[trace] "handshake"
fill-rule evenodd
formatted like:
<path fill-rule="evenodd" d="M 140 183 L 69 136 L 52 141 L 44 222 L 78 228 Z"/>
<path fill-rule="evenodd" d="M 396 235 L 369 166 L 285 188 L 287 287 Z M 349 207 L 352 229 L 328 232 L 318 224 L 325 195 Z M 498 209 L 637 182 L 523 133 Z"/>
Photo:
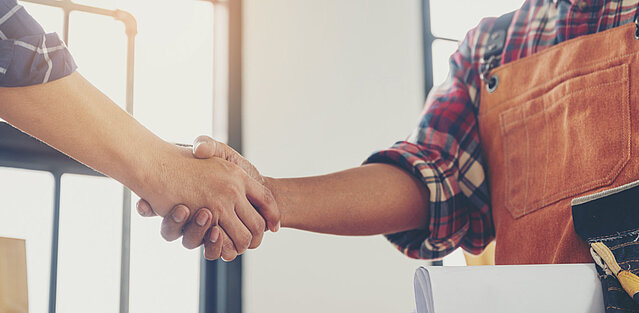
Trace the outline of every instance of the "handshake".
<path fill-rule="evenodd" d="M 160 155 L 157 161 L 160 180 L 156 182 L 151 179 L 153 188 L 142 189 L 138 194 L 142 197 L 137 204 L 137 211 L 141 216 L 148 217 L 159 215 L 164 217 L 161 227 L 161 236 L 168 241 L 173 241 L 183 236 L 182 245 L 190 250 L 203 244 L 205 248 L 205 257 L 210 260 L 221 258 L 226 261 L 231 261 L 248 249 L 254 249 L 260 245 L 265 231 L 269 230 L 275 232 L 280 229 L 280 212 L 274 197 L 256 168 L 233 149 L 207 136 L 200 136 L 194 142 L 192 151 L 181 147 L 176 147 L 179 156 L 165 159 Z"/>

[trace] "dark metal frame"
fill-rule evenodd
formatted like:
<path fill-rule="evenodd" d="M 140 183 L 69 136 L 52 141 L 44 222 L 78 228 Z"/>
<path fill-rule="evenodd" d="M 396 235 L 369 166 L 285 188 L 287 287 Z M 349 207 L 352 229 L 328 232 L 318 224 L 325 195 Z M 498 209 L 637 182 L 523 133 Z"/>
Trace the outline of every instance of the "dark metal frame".
<path fill-rule="evenodd" d="M 433 86 L 433 71 L 432 48 L 433 42 L 437 40 L 441 40 L 454 42 L 458 42 L 458 40 L 444 37 L 435 36 L 432 32 L 430 17 L 431 19 L 430 0 L 422 0 L 422 20 L 423 42 L 424 77 L 424 85 L 426 97 Z"/>
<path fill-rule="evenodd" d="M 67 173 L 96 176 L 102 175 L 39 141 L 2 122 L 0 126 L 0 166 L 51 172 L 54 178 L 54 205 L 49 304 L 49 313 L 56 313 L 57 279 L 61 181 L 62 175 Z M 217 49 L 228 49 L 228 117 L 228 144 L 240 153 L 242 148 L 241 99 L 242 4 L 241 0 L 202 0 L 212 3 L 216 16 L 213 28 L 228 30 L 228 42 L 216 42 L 214 46 L 214 59 Z M 235 261 L 228 263 L 217 261 L 207 261 L 202 257 L 200 284 L 200 313 L 240 313 L 242 309 L 242 274 L 242 262 L 240 256 Z M 63 9 L 63 40 L 69 45 L 69 22 L 71 12 L 75 11 L 111 17 L 124 23 L 127 37 L 126 112 L 133 114 L 133 97 L 135 42 L 137 31 L 137 23 L 130 13 L 119 10 L 111 10 L 77 4 L 69 0 L 21 0 L 27 2 Z M 119 313 L 128 313 L 129 309 L 130 240 L 131 191 L 124 187 L 123 196 L 122 244 Z M 220 14 L 227 14 L 222 18 L 217 18 Z M 225 10 L 215 10 L 216 6 Z"/>
<path fill-rule="evenodd" d="M 227 49 L 228 58 L 227 63 L 228 69 L 225 74 L 228 81 L 228 114 L 227 118 L 228 136 L 227 144 L 237 151 L 242 153 L 242 21 L 242 0 L 203 0 L 213 3 L 214 14 L 214 29 L 226 30 L 228 37 L 228 42 L 220 42 L 216 37 L 214 44 L 214 50 Z M 242 313 L 242 256 L 238 256 L 234 261 L 227 263 L 219 260 L 213 261 L 208 261 L 203 258 L 201 264 L 200 313 Z M 216 89 L 215 82 L 217 77 L 214 77 L 214 92 L 224 92 Z M 214 67 L 216 65 L 214 57 Z"/>
<path fill-rule="evenodd" d="M 6 137 L 4 133 L 0 138 L 8 139 L 7 143 L 24 144 L 24 150 L 16 149 L 16 145 L 6 147 L 2 150 L 7 158 L 16 157 L 21 159 L 25 156 L 31 156 L 39 158 L 38 162 L 13 162 L 9 164 L 5 162 L 7 159 L 0 160 L 0 165 L 39 170 L 44 166 L 54 176 L 54 207 L 50 278 L 49 313 L 56 313 L 58 252 L 59 242 L 59 230 L 61 178 L 64 173 L 75 173 L 87 175 L 102 176 L 96 172 L 41 143 L 25 135 L 14 133 L 12 137 Z M 112 10 L 78 4 L 68 0 L 24 0 L 22 1 L 63 9 L 63 41 L 69 45 L 69 30 L 70 14 L 74 11 L 112 17 L 124 24 L 127 38 L 126 99 L 126 112 L 133 114 L 134 67 L 135 43 L 135 36 L 137 32 L 137 24 L 135 19 L 130 13 L 120 10 Z M 121 260 L 120 297 L 119 309 L 120 313 L 128 313 L 129 305 L 130 234 L 131 204 L 131 192 L 124 186 L 123 193 Z M 5 124 L 2 129 L 12 132 L 9 126 Z M 34 151 L 30 150 L 37 147 Z"/>

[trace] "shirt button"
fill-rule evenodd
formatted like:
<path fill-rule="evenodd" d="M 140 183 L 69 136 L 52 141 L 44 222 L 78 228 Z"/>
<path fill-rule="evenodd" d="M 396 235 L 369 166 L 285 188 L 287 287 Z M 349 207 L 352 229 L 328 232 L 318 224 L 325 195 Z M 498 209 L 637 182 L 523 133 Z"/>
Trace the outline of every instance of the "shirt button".
<path fill-rule="evenodd" d="M 578 3 L 578 8 L 580 11 L 584 11 L 587 7 L 588 5 L 586 1 L 583 0 Z"/>

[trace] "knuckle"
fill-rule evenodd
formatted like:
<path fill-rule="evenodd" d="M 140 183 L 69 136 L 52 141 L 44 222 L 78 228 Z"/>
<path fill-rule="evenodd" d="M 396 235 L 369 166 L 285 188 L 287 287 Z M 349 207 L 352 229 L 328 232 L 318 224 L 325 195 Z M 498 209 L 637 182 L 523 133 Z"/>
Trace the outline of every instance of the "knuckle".
<path fill-rule="evenodd" d="M 208 209 L 214 214 L 216 214 L 212 211 L 215 211 L 219 213 L 223 212 L 225 206 L 222 200 L 218 197 L 211 197 L 213 198 L 208 199 L 208 204 L 209 202 L 210 206 Z"/>
<path fill-rule="evenodd" d="M 244 172 L 240 166 L 233 162 L 228 162 L 226 165 L 228 170 L 230 174 L 236 176 L 244 174 Z"/>
<path fill-rule="evenodd" d="M 221 256 L 224 261 L 231 261 L 235 259 L 238 254 L 232 244 L 231 245 L 230 247 L 225 244 L 221 252 Z"/>
<path fill-rule="evenodd" d="M 226 216 L 233 211 L 234 207 L 232 205 L 228 204 L 229 202 L 227 199 L 222 197 L 222 195 L 212 197 L 207 200 L 209 204 L 208 210 L 210 210 L 214 217 L 218 216 L 221 218 Z"/>
<path fill-rule="evenodd" d="M 237 256 L 238 254 L 234 251 L 229 251 L 227 252 L 223 251 L 222 254 L 222 259 L 227 262 L 233 261 Z"/>
<path fill-rule="evenodd" d="M 253 224 L 252 227 L 251 231 L 253 235 L 259 235 L 263 233 L 265 231 L 266 227 L 266 222 L 261 218 L 257 218 Z"/>
<path fill-rule="evenodd" d="M 241 193 L 241 189 L 239 185 L 237 184 L 229 184 L 225 186 L 225 193 L 231 195 L 235 197 L 239 196 Z"/>
<path fill-rule="evenodd" d="M 233 243 L 231 240 L 224 240 L 223 247 L 222 246 L 222 251 L 234 251 L 232 252 L 236 253 L 234 244 Z"/>
<path fill-rule="evenodd" d="M 224 150 L 231 151 L 235 151 L 235 150 L 231 148 L 231 147 L 226 144 L 222 142 L 218 142 L 218 143 Z"/>
<path fill-rule="evenodd" d="M 226 158 L 224 159 L 222 159 L 218 164 L 223 171 L 227 173 L 231 173 L 234 170 L 235 164 L 232 163 L 227 161 Z"/>
<path fill-rule="evenodd" d="M 219 206 L 219 217 L 220 223 L 224 223 L 224 221 L 228 222 L 232 220 L 233 216 L 236 215 L 235 210 L 233 206 L 229 205 L 230 206 Z"/>
<path fill-rule="evenodd" d="M 238 155 L 237 155 L 233 153 L 229 153 L 227 157 L 227 161 L 228 161 L 234 164 L 239 165 L 240 165 L 238 161 L 241 161 L 238 159 Z"/>
<path fill-rule="evenodd" d="M 250 244 L 249 249 L 254 249 L 260 246 L 261 242 L 262 242 L 263 236 L 261 235 L 257 235 L 259 236 L 254 236 L 253 239 Z"/>
<path fill-rule="evenodd" d="M 261 218 L 258 218 L 257 223 L 257 230 L 260 234 L 264 232 L 267 224 L 265 220 Z"/>
<path fill-rule="evenodd" d="M 253 236 L 248 232 L 242 234 L 238 240 L 236 248 L 237 252 L 240 254 L 247 250 L 249 247 L 251 243 L 252 239 Z"/>
<path fill-rule="evenodd" d="M 215 245 L 208 246 L 207 244 L 207 246 L 205 249 L 205 258 L 208 260 L 215 260 L 219 258 L 220 258 L 220 253 L 218 249 L 216 249 Z"/>
<path fill-rule="evenodd" d="M 220 258 L 220 255 L 216 255 L 215 253 L 205 253 L 205 257 L 207 260 L 214 261 Z"/>
<path fill-rule="evenodd" d="M 215 225 L 217 225 L 218 222 L 220 217 L 220 210 L 216 207 L 212 207 L 214 208 L 206 208 L 211 212 L 212 218 L 212 220 Z"/>

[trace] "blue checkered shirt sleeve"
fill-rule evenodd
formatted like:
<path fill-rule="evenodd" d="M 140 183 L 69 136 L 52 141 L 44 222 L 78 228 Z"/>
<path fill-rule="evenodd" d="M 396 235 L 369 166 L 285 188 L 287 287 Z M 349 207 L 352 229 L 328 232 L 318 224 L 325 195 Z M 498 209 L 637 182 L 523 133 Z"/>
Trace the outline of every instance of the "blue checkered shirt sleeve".
<path fill-rule="evenodd" d="M 77 67 L 65 44 L 56 33 L 46 33 L 37 21 L 20 5 L 14 0 L 0 0 L 0 87 L 14 87 L 41 84 L 67 76 L 74 72 Z"/>

